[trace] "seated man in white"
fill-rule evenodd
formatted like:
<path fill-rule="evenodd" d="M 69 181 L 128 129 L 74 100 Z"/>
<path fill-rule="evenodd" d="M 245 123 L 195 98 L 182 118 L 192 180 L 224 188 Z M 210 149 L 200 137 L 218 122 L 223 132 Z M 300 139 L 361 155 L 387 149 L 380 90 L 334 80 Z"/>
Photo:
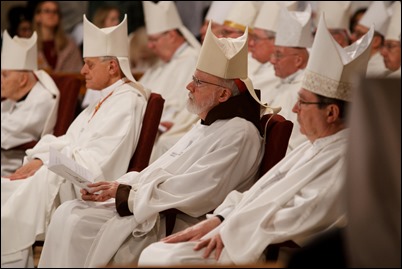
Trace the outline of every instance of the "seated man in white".
<path fill-rule="evenodd" d="M 220 206 L 204 221 L 179 233 L 175 234 L 147 247 L 140 256 L 139 266 L 166 266 L 182 264 L 234 264 L 239 265 L 261 261 L 264 257 L 264 250 L 268 245 L 293 240 L 297 245 L 302 245 L 313 236 L 336 224 L 341 224 L 345 217 L 342 188 L 343 182 L 342 177 L 345 167 L 345 159 L 348 136 L 346 111 L 352 96 L 354 75 L 365 73 L 369 56 L 369 48 L 373 35 L 373 29 L 358 43 L 344 49 L 338 45 L 329 32 L 322 17 L 320 22 L 310 58 L 299 94 L 299 98 L 292 109 L 297 113 L 301 131 L 309 140 L 290 153 L 268 172 L 249 190 L 243 193 L 232 191 Z M 327 61 L 322 61 L 324 56 Z"/>
<path fill-rule="evenodd" d="M 91 104 L 76 118 L 67 131 L 65 135 L 57 137 L 50 135 L 44 136 L 33 149 L 27 150 L 26 162 L 17 172 L 10 176 L 10 180 L 1 182 L 2 197 L 5 189 L 14 190 L 9 199 L 2 205 L 1 216 L 1 267 L 26 267 L 32 262 L 32 245 L 36 239 L 44 236 L 49 222 L 54 211 L 59 204 L 80 196 L 79 189 L 47 168 L 49 157 L 49 148 L 52 147 L 91 171 L 95 176 L 95 181 L 113 180 L 126 173 L 131 158 L 136 148 L 149 94 L 134 79 L 131 74 L 128 58 L 127 27 L 127 17 L 118 26 L 100 29 L 88 21 L 84 15 L 84 65 L 81 72 L 85 77 L 87 87 L 101 91 L 101 98 L 98 103 Z M 19 184 L 15 182 L 24 182 Z"/>
<path fill-rule="evenodd" d="M 45 71 L 37 69 L 37 36 L 36 32 L 29 38 L 10 37 L 7 31 L 4 31 L 1 55 L 1 98 L 4 99 L 1 103 L 1 176 L 6 176 L 15 172 L 15 170 L 21 166 L 25 155 L 25 150 L 19 149 L 12 149 L 27 143 L 39 139 L 46 134 L 52 133 L 56 122 L 59 99 L 59 91 L 52 78 Z"/>
<path fill-rule="evenodd" d="M 251 82 L 247 76 L 247 33 L 236 39 L 219 39 L 213 35 L 209 26 L 192 80 L 187 86 L 188 94 L 187 109 L 199 117 L 200 121 L 167 152 L 141 172 L 129 173 L 114 182 L 107 182 L 89 185 L 102 192 L 98 195 L 91 195 L 83 191 L 82 199 L 106 203 L 96 203 L 77 200 L 65 203 L 56 211 L 49 228 L 39 264 L 42 267 L 93 267 L 108 264 L 136 263 L 143 248 L 165 236 L 165 216 L 159 212 L 174 208 L 182 211 L 177 216 L 173 232 L 181 230 L 204 219 L 206 214 L 218 206 L 231 190 L 245 191 L 254 183 L 263 153 L 263 140 L 259 131 L 259 120 L 260 104 L 252 97 L 255 93 Z"/>
<path fill-rule="evenodd" d="M 401 36 L 401 1 L 395 1 L 392 6 L 393 11 L 387 31 L 383 47 L 381 49 L 381 54 L 383 57 L 386 68 L 392 72 L 386 77 L 398 78 L 402 77 L 401 76 L 401 44 L 400 40 Z"/>
<path fill-rule="evenodd" d="M 264 1 L 255 20 L 252 34 L 249 40 L 249 48 L 250 54 L 256 63 L 256 67 L 249 73 L 256 89 L 261 89 L 261 100 L 266 103 L 270 104 L 273 98 L 273 93 L 275 93 L 275 87 L 282 81 L 279 77 L 275 75 L 274 65 L 270 62 L 271 56 L 274 52 L 275 44 L 275 40 L 277 29 L 277 20 L 281 6 L 284 4 L 277 1 Z M 289 11 L 294 11 L 297 7 L 297 1 L 287 1 L 285 5 Z"/>
<path fill-rule="evenodd" d="M 262 100 L 273 106 L 282 106 L 281 114 L 285 118 L 293 122 L 294 126 L 292 132 L 288 145 L 288 153 L 307 140 L 305 136 L 301 134 L 296 114 L 292 112 L 292 108 L 298 97 L 298 92 L 302 82 L 304 69 L 306 68 L 309 56 L 308 48 L 312 47 L 313 41 L 313 35 L 311 31 L 311 8 L 309 4 L 304 11 L 290 11 L 282 6 L 277 19 L 277 29 L 274 52 L 271 55 L 271 62 L 275 71 L 275 75 L 281 80 L 274 88 L 270 89 L 269 96 L 270 100 Z"/>

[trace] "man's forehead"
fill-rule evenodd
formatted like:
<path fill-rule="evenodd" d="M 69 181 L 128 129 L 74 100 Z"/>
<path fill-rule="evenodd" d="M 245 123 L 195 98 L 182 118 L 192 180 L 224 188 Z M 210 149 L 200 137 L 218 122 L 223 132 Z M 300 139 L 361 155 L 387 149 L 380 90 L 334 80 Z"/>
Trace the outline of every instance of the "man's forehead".
<path fill-rule="evenodd" d="M 87 62 L 96 62 L 100 61 L 100 57 L 84 57 L 84 61 Z"/>
<path fill-rule="evenodd" d="M 314 96 L 314 93 L 304 88 L 300 88 L 299 92 L 298 90 L 298 95 L 301 97 L 305 97 Z"/>

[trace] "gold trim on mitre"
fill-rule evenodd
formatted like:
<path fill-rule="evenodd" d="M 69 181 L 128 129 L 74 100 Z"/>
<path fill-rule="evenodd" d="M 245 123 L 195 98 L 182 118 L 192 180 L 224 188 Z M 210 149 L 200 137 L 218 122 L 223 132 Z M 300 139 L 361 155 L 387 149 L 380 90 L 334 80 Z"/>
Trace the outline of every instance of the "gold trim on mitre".
<path fill-rule="evenodd" d="M 223 24 L 225 26 L 231 27 L 239 30 L 243 32 L 247 29 L 247 26 L 242 25 L 232 21 L 225 20 Z M 249 30 L 249 34 L 252 30 L 249 27 L 248 32 Z"/>
<path fill-rule="evenodd" d="M 335 41 L 327 28 L 324 13 L 322 13 L 313 45 L 307 66 L 304 72 L 304 76 L 302 82 L 302 88 L 326 97 L 333 98 L 350 102 L 353 91 L 356 87 L 356 77 L 366 73 L 374 31 L 374 27 L 371 27 L 369 31 L 357 41 L 351 45 L 343 48 Z"/>

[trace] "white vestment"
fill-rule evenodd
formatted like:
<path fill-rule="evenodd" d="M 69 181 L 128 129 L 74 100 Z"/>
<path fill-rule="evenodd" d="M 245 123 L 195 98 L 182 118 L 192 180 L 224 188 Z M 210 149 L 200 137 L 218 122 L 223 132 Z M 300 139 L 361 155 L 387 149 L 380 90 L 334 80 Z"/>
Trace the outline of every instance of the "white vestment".
<path fill-rule="evenodd" d="M 96 181 L 105 180 L 114 180 L 127 172 L 128 165 L 136 147 L 147 102 L 146 98 L 130 84 L 120 80 L 102 91 L 102 97 L 105 101 L 101 105 L 98 111 L 94 114 L 96 103 L 89 105 L 73 122 L 65 135 L 58 137 L 51 135 L 45 135 L 33 149 L 27 150 L 27 161 L 38 158 L 45 163 L 33 176 L 23 180 L 23 184 L 18 185 L 6 203 L 2 204 L 1 217 L 1 260 L 2 264 L 20 260 L 22 251 L 32 246 L 38 236 L 44 235 L 53 212 L 57 206 L 65 201 L 80 197 L 79 189 L 46 168 L 48 162 L 50 145 L 55 148 L 91 171 L 96 177 Z M 3 189 L 9 189 L 15 181 L 1 181 L 3 194 Z"/>
<path fill-rule="evenodd" d="M 192 76 L 195 70 L 198 57 L 200 51 L 185 43 L 178 48 L 170 61 L 166 63 L 161 61 L 154 65 L 145 72 L 140 81 L 145 87 L 150 89 L 155 92 L 160 93 L 165 100 L 163 113 L 161 118 L 161 122 L 167 121 L 174 123 L 170 130 L 163 132 L 157 137 L 150 160 L 151 163 L 162 155 L 182 137 L 186 133 L 187 133 L 198 120 L 197 116 L 189 112 L 186 107 L 188 92 L 186 88 L 187 84 L 192 80 Z"/>
<path fill-rule="evenodd" d="M 38 79 L 36 83 L 30 91 L 24 100 L 17 102 L 7 99 L 1 102 L 1 175 L 4 176 L 12 173 L 21 166 L 25 155 L 25 150 L 11 149 L 32 141 L 38 141 L 43 135 L 52 133 L 56 122 L 59 100 L 59 91 L 56 85 L 50 76 L 44 71 L 40 70 L 34 72 Z"/>
<path fill-rule="evenodd" d="M 280 82 L 274 90 L 274 98 L 270 104 L 273 107 L 282 107 L 281 111 L 278 114 L 282 115 L 284 118 L 293 122 L 293 127 L 290 139 L 288 145 L 287 154 L 294 149 L 307 140 L 306 136 L 301 133 L 299 124 L 297 120 L 297 114 L 292 111 L 293 107 L 297 101 L 298 97 L 298 91 L 300 90 L 303 77 L 304 73 L 304 70 L 300 70 L 295 73 L 280 81 Z"/>
<path fill-rule="evenodd" d="M 367 68 L 366 77 L 370 77 L 372 78 L 376 77 L 379 78 L 383 78 L 390 74 L 391 72 L 390 70 L 386 68 L 383 57 L 382 56 L 379 51 L 378 52 L 371 56 L 369 60 Z"/>
<path fill-rule="evenodd" d="M 264 63 L 259 63 L 258 69 L 256 67 L 252 73 L 249 72 L 249 76 L 252 81 L 253 85 L 255 89 L 261 89 L 261 98 L 262 103 L 268 103 L 270 106 L 275 96 L 275 89 L 281 82 L 280 78 L 275 75 L 275 71 L 273 65 L 269 62 Z"/>
<path fill-rule="evenodd" d="M 115 211 L 114 200 L 93 206 L 94 202 L 88 203 L 77 200 L 65 203 L 58 208 L 50 225 L 39 265 L 45 267 L 91 267 L 104 265 L 111 261 L 118 263 L 136 262 L 142 249 L 149 244 L 158 240 L 165 235 L 164 224 L 160 222 L 159 212 L 172 208 L 176 208 L 183 212 L 179 228 L 175 225 L 175 231 L 186 227 L 198 221 L 219 205 L 231 190 L 245 191 L 254 183 L 263 153 L 262 138 L 253 124 L 238 117 L 227 120 L 218 120 L 208 126 L 197 123 L 181 140 L 158 159 L 140 173 L 128 173 L 117 181 L 132 185 L 128 203 L 134 215 L 121 217 Z M 133 240 L 134 244 L 126 243 Z M 119 255 L 122 251 L 125 255 Z"/>
<path fill-rule="evenodd" d="M 304 143 L 290 153 L 262 177 L 258 181 L 251 189 L 243 193 L 232 191 L 214 212 L 225 217 L 223 223 L 202 238 L 208 238 L 219 232 L 224 244 L 224 248 L 219 261 L 214 260 L 214 252 L 207 260 L 202 257 L 204 250 L 194 252 L 193 248 L 198 241 L 169 244 L 159 242 L 151 245 L 142 252 L 139 262 L 139 266 L 161 265 L 165 266 L 181 264 L 201 263 L 244 264 L 257 262 L 262 258 L 264 250 L 268 245 L 292 240 L 301 246 L 314 235 L 342 222 L 345 220 L 345 211 L 342 198 L 343 174 L 345 167 L 344 161 L 348 137 L 348 130 L 342 130 L 335 134 L 324 138 L 317 139 L 312 145 L 310 141 Z"/>
<path fill-rule="evenodd" d="M 175 118 L 177 113 L 182 110 L 185 109 L 188 93 L 186 89 L 187 84 L 191 81 L 198 59 L 199 51 L 186 43 L 185 43 L 180 47 L 178 48 L 169 62 L 164 62 L 160 61 L 146 71 L 139 81 L 144 87 L 162 95 L 165 100 L 163 113 L 161 121 L 168 121 L 175 122 Z"/>

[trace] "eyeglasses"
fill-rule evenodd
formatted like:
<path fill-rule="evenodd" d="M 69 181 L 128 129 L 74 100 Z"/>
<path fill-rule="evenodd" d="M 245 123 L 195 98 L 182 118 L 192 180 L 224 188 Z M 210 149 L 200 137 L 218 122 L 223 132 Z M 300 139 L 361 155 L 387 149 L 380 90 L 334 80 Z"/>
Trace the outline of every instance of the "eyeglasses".
<path fill-rule="evenodd" d="M 298 99 L 296 103 L 296 104 L 299 110 L 300 108 L 301 110 L 301 105 L 329 105 L 329 103 L 325 102 L 309 102 Z"/>
<path fill-rule="evenodd" d="M 393 49 L 401 46 L 400 43 L 385 43 L 382 48 L 387 50 L 389 51 L 393 50 Z"/>
<path fill-rule="evenodd" d="M 273 53 L 270 55 L 270 59 L 272 60 L 275 59 L 279 61 L 289 56 L 292 56 L 299 55 L 295 53 L 291 54 L 274 53 Z"/>
<path fill-rule="evenodd" d="M 226 88 L 226 87 L 221 85 L 205 81 L 199 79 L 194 76 L 192 76 L 193 83 L 194 83 L 196 87 L 202 87 L 203 85 L 202 83 L 208 84 L 220 87 Z"/>
<path fill-rule="evenodd" d="M 164 32 L 158 36 L 154 37 L 148 37 L 148 42 L 153 43 L 157 43 L 167 32 L 168 31 Z"/>

